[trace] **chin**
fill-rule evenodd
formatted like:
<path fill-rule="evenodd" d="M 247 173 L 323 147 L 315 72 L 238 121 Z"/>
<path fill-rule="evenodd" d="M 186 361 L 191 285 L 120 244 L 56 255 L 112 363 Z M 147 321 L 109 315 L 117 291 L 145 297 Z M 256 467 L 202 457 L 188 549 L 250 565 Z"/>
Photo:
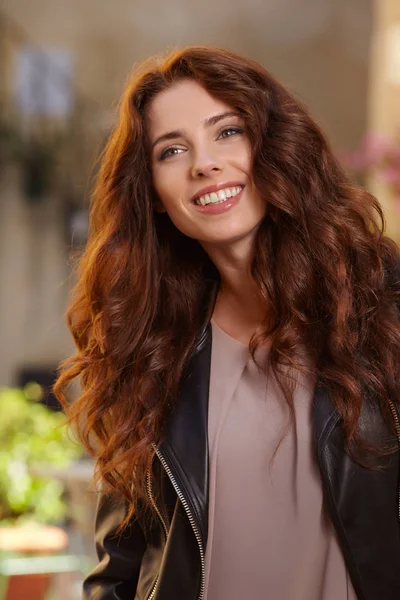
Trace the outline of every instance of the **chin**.
<path fill-rule="evenodd" d="M 248 229 L 238 228 L 238 231 L 231 230 L 224 232 L 222 231 L 214 236 L 208 236 L 207 239 L 204 239 L 204 242 L 216 245 L 224 245 L 228 246 L 242 242 L 248 242 L 250 238 L 255 238 L 256 226 Z"/>

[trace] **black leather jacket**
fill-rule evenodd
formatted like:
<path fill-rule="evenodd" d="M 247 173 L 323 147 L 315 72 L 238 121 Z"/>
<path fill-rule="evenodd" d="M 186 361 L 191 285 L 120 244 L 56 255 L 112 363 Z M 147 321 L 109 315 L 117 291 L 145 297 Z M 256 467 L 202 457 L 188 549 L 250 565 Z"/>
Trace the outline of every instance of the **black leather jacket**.
<path fill-rule="evenodd" d="M 114 534 L 124 515 L 124 508 L 105 497 L 100 498 L 96 521 L 96 545 L 100 562 L 84 582 L 83 600 L 202 600 L 204 584 L 204 555 L 207 542 L 208 488 L 208 456 L 207 419 L 211 350 L 211 329 L 208 323 L 183 377 L 178 405 L 171 418 L 164 442 L 159 448 L 148 483 L 149 495 L 154 503 L 154 480 L 161 491 L 161 498 L 155 503 L 158 515 L 156 522 L 135 521 L 127 533 L 118 538 Z M 322 483 L 330 518 L 335 527 L 350 576 L 359 600 L 400 600 L 400 592 L 399 453 L 390 456 L 382 470 L 372 470 L 359 466 L 345 453 L 340 418 L 321 382 L 317 382 L 313 406 L 313 424 L 316 459 L 320 468 Z M 374 404 L 365 402 L 360 423 L 365 434 L 383 444 L 392 436 Z"/>

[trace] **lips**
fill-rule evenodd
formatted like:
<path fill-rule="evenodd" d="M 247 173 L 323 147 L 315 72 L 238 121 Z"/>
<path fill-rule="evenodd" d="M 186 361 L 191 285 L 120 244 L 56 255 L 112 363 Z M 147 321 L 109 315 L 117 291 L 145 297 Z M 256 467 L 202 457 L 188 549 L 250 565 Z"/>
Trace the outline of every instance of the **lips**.
<path fill-rule="evenodd" d="M 197 199 L 198 199 L 206 194 L 209 194 L 213 192 L 218 192 L 218 191 L 226 188 L 239 187 L 243 188 L 245 187 L 242 182 L 234 181 L 228 181 L 230 182 L 225 182 L 211 186 L 208 186 L 201 189 L 191 198 L 191 203 L 195 203 Z"/>

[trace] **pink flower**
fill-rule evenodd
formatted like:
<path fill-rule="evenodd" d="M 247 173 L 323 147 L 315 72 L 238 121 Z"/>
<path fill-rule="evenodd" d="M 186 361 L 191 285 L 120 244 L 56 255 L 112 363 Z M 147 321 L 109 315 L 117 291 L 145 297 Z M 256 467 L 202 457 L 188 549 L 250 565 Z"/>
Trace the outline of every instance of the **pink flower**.
<path fill-rule="evenodd" d="M 377 174 L 382 181 L 391 185 L 400 186 L 400 165 L 391 165 L 389 164 L 377 169 Z"/>
<path fill-rule="evenodd" d="M 378 178 L 386 183 L 391 189 L 394 205 L 400 213 L 400 138 L 397 140 L 381 132 L 370 131 L 365 135 L 357 149 L 352 152 L 341 152 L 340 156 L 344 165 L 355 173 L 362 174 L 372 170 Z"/>
<path fill-rule="evenodd" d="M 400 213 L 400 189 L 397 194 L 393 199 L 394 201 L 394 205 L 398 212 Z"/>
<path fill-rule="evenodd" d="M 342 152 L 341 154 L 343 163 L 352 170 L 360 172 L 370 168 L 385 159 L 388 153 L 392 152 L 395 147 L 389 136 L 383 133 L 370 131 L 366 133 L 358 149 L 352 152 Z"/>

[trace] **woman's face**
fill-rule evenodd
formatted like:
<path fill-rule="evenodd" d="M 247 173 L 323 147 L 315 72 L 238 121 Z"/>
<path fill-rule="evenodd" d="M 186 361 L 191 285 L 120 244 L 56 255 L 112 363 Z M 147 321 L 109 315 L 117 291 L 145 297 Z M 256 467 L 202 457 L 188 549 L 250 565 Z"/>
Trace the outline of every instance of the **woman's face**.
<path fill-rule="evenodd" d="M 183 80 L 157 95 L 150 105 L 147 117 L 147 123 L 151 154 L 153 183 L 160 202 L 157 209 L 165 210 L 177 228 L 184 234 L 207 244 L 228 244 L 254 235 L 267 210 L 265 201 L 257 191 L 252 180 L 252 162 L 250 142 L 246 133 L 243 120 L 232 107 L 213 97 L 199 84 L 192 80 Z"/>

